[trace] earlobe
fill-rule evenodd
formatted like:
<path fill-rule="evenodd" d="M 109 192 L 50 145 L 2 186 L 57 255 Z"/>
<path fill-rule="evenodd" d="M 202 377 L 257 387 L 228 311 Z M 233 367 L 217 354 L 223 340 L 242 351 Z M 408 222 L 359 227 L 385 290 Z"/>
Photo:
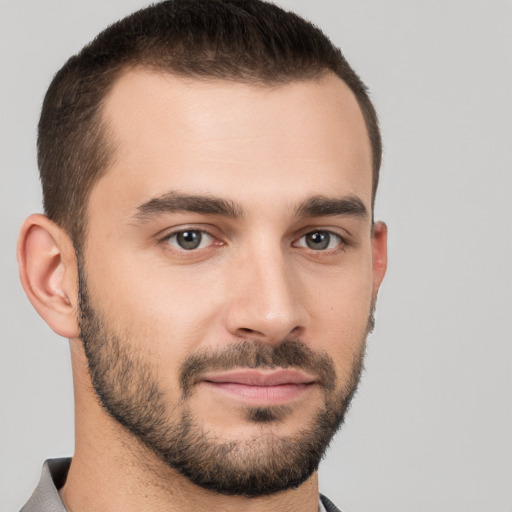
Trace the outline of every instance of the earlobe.
<path fill-rule="evenodd" d="M 383 222 L 376 222 L 372 229 L 372 254 L 373 276 L 373 295 L 376 297 L 380 286 L 385 275 L 387 267 L 387 225 Z"/>
<path fill-rule="evenodd" d="M 23 225 L 19 236 L 17 253 L 21 283 L 30 301 L 39 314 L 57 334 L 70 339 L 79 336 L 77 317 L 77 275 L 76 258 L 72 242 L 66 233 L 57 225 L 45 216 L 37 214 L 29 217 Z"/>

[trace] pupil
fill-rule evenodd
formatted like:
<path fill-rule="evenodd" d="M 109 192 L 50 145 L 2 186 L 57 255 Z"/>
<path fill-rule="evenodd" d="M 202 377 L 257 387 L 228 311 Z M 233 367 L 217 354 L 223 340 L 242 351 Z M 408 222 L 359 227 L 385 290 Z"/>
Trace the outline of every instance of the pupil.
<path fill-rule="evenodd" d="M 177 240 L 180 246 L 185 249 L 195 249 L 200 245 L 201 241 L 201 233 L 197 231 L 185 231 L 177 234 Z"/>
<path fill-rule="evenodd" d="M 308 247 L 313 249 L 318 250 L 324 249 L 328 247 L 330 241 L 330 237 L 328 233 L 324 232 L 316 232 L 308 235 L 306 239 Z"/>

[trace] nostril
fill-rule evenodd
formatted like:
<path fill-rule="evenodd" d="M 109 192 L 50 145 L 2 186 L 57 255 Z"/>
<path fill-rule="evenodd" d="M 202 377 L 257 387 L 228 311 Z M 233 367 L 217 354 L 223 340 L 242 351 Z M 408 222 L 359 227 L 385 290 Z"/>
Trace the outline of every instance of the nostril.
<path fill-rule="evenodd" d="M 259 331 L 248 328 L 239 328 L 238 330 L 239 334 L 244 335 L 251 335 L 258 334 L 262 335 L 264 333 L 259 332 Z"/>
<path fill-rule="evenodd" d="M 297 326 L 290 331 L 290 335 L 297 336 L 299 336 L 302 332 L 303 328 L 301 326 Z"/>

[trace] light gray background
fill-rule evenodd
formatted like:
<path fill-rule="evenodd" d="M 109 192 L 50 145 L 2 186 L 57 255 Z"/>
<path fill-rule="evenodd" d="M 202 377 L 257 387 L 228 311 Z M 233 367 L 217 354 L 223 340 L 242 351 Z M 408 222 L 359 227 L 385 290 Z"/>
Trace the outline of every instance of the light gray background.
<path fill-rule="evenodd" d="M 385 143 L 385 156 L 376 216 L 387 221 L 390 229 L 390 266 L 378 305 L 377 328 L 370 340 L 365 377 L 341 435 L 336 439 L 321 471 L 322 490 L 347 512 L 512 512 L 512 315 L 511 168 L 512 82 L 512 2 L 503 0 L 432 0 L 427 2 L 398 0 L 282 0 L 278 3 L 296 10 L 324 28 L 368 84 L 380 115 Z M 42 97 L 51 78 L 62 63 L 107 24 L 145 4 L 143 0 L 24 0 L 0 0 L 0 181 L 1 261 L 0 306 L 1 323 L 0 362 L 0 511 L 16 511 L 29 496 L 38 479 L 43 459 L 73 453 L 72 389 L 67 342 L 53 334 L 32 309 L 18 283 L 15 255 L 16 234 L 25 216 L 41 209 L 35 154 L 36 125 Z"/>

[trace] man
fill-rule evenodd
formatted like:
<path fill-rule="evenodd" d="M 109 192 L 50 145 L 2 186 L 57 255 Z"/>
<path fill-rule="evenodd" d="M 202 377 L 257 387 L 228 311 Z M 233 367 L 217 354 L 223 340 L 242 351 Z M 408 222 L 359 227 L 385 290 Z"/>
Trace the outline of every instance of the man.
<path fill-rule="evenodd" d="M 58 71 L 45 97 L 39 128 L 38 153 L 46 215 L 29 216 L 22 229 L 18 247 L 21 281 L 32 304 L 54 331 L 70 340 L 75 393 L 76 447 L 73 459 L 45 462 L 41 482 L 23 511 L 285 510 L 296 511 L 338 510 L 318 492 L 317 467 L 356 390 L 378 290 L 386 269 L 386 226 L 372 218 L 382 150 L 377 119 L 363 84 L 340 53 L 318 29 L 294 15 L 259 0 L 180 0 L 153 5 L 109 27 Z"/>

